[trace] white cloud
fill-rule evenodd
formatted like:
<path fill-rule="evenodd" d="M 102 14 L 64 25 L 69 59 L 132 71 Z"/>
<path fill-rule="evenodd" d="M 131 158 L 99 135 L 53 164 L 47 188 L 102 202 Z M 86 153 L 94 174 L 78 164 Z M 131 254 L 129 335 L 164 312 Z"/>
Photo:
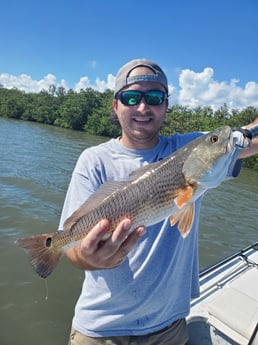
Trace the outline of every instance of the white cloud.
<path fill-rule="evenodd" d="M 214 79 L 214 70 L 210 67 L 206 67 L 202 72 L 196 72 L 188 69 L 182 70 L 179 75 L 179 88 L 169 84 L 170 104 L 179 104 L 191 107 L 202 106 L 210 106 L 216 109 L 225 103 L 232 108 L 243 108 L 249 106 L 258 107 L 258 82 L 250 81 L 243 87 L 239 87 L 239 81 L 235 79 L 230 80 L 229 82 L 225 81 L 219 82 Z M 61 86 L 68 90 L 69 88 L 65 79 L 58 82 L 56 78 L 52 73 L 45 76 L 40 80 L 33 80 L 28 74 L 22 74 L 17 76 L 5 73 L 0 75 L 0 84 L 7 88 L 16 88 L 28 92 L 39 92 L 43 89 L 47 89 L 53 84 L 57 87 Z M 75 85 L 73 89 L 77 92 L 90 87 L 101 92 L 107 89 L 114 89 L 115 81 L 115 76 L 108 74 L 106 80 L 102 80 L 97 78 L 93 84 L 87 76 L 83 76 Z"/>
<path fill-rule="evenodd" d="M 95 84 L 91 84 L 90 80 L 87 76 L 83 77 L 80 78 L 79 82 L 75 84 L 74 90 L 78 93 L 81 89 L 92 88 L 101 92 L 103 92 L 107 89 L 114 89 L 115 82 L 115 78 L 112 74 L 108 74 L 107 79 L 107 81 L 103 80 L 100 80 L 98 77 L 95 81 Z"/>
<path fill-rule="evenodd" d="M 258 107 L 258 84 L 252 81 L 247 83 L 243 89 L 238 84 L 239 80 L 233 79 L 228 83 L 224 81 L 220 82 L 213 79 L 214 73 L 212 68 L 208 67 L 199 73 L 195 72 L 188 69 L 182 70 L 179 79 L 179 83 L 180 89 L 178 99 L 178 103 L 184 105 L 189 105 L 190 107 L 201 106 L 210 106 L 214 108 L 217 108 L 221 106 L 225 103 L 232 108 L 241 108 L 249 106 Z"/>
<path fill-rule="evenodd" d="M 68 90 L 68 85 L 64 79 L 62 79 L 60 83 L 61 84 L 57 86 L 59 86 L 63 87 L 63 88 Z"/>
<path fill-rule="evenodd" d="M 101 79 L 97 78 L 95 84 L 96 82 L 96 86 L 95 88 L 101 92 L 106 91 L 104 90 L 109 89 L 113 90 L 115 86 L 115 76 L 111 75 L 113 74 L 108 74 L 107 79 L 107 81 L 99 80 Z"/>
<path fill-rule="evenodd" d="M 90 87 L 90 82 L 89 78 L 85 76 L 86 77 L 81 77 L 78 83 L 77 82 L 74 88 L 75 91 L 78 92 L 82 89 L 85 89 Z"/>
<path fill-rule="evenodd" d="M 43 89 L 44 89 L 48 90 L 49 86 L 54 84 L 55 86 L 56 84 L 56 78 L 53 74 L 49 74 L 44 77 L 43 79 L 39 80 L 33 80 L 30 76 L 26 74 L 22 74 L 18 76 L 10 75 L 12 74 L 2 73 L 4 74 L 0 74 L 0 84 L 9 89 L 12 88 L 16 88 L 23 91 L 28 92 L 39 92 Z M 62 85 L 66 85 L 66 84 L 64 80 L 61 81 Z"/>

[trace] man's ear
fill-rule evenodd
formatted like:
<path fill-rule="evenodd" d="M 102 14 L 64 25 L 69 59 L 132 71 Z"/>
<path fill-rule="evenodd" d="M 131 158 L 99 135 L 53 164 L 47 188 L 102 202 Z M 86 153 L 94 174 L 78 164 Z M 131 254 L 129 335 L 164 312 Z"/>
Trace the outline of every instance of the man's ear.
<path fill-rule="evenodd" d="M 117 99 L 113 99 L 112 102 L 112 107 L 115 112 L 117 108 Z"/>

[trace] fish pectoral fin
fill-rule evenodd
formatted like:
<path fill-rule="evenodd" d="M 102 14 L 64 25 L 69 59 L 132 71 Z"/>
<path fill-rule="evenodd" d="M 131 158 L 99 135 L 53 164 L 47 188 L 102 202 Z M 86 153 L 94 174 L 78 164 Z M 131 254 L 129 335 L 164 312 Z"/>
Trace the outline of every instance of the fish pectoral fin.
<path fill-rule="evenodd" d="M 170 222 L 171 226 L 172 226 L 178 223 L 178 230 L 180 231 L 182 238 L 186 238 L 190 232 L 193 223 L 195 211 L 195 207 L 194 203 L 191 204 L 175 212 L 170 218 Z"/>
<path fill-rule="evenodd" d="M 180 209 L 187 205 L 187 204 L 190 200 L 193 194 L 193 190 L 192 186 L 189 185 L 185 188 L 181 189 L 177 192 L 177 196 L 174 200 L 175 203 L 178 208 Z"/>

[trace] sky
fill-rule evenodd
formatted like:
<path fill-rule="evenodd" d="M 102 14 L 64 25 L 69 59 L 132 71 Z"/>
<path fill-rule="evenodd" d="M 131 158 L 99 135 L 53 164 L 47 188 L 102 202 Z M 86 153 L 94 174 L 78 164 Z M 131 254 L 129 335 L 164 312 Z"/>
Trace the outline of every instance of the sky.
<path fill-rule="evenodd" d="M 207 106 L 218 108 L 226 103 L 230 108 L 240 109 L 250 106 L 258 107 L 258 0 L 163 0 L 158 1 L 142 0 L 9 0 L 0 2 L 0 86 L 7 88 L 17 88 L 26 92 L 39 92 L 43 89 L 48 90 L 50 85 L 60 86 L 77 91 L 89 87 L 102 91 L 108 88 L 113 89 L 117 71 L 125 63 L 134 58 L 148 58 L 158 63 L 166 73 L 169 85 L 170 105 L 179 104 L 190 107 Z"/>

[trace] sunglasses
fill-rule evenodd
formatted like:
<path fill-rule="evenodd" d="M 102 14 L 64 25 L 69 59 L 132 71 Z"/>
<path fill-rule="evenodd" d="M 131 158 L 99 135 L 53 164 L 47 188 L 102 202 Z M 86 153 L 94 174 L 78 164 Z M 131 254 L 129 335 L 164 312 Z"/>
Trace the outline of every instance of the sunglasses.
<path fill-rule="evenodd" d="M 122 91 L 117 93 L 115 97 L 115 99 L 117 99 L 121 101 L 123 105 L 129 106 L 133 106 L 138 105 L 141 101 L 143 97 L 144 99 L 146 104 L 149 105 L 154 106 L 161 105 L 167 97 L 166 93 L 162 91 L 158 90 L 151 90 L 144 92 L 137 90 L 125 90 L 127 91 Z"/>

